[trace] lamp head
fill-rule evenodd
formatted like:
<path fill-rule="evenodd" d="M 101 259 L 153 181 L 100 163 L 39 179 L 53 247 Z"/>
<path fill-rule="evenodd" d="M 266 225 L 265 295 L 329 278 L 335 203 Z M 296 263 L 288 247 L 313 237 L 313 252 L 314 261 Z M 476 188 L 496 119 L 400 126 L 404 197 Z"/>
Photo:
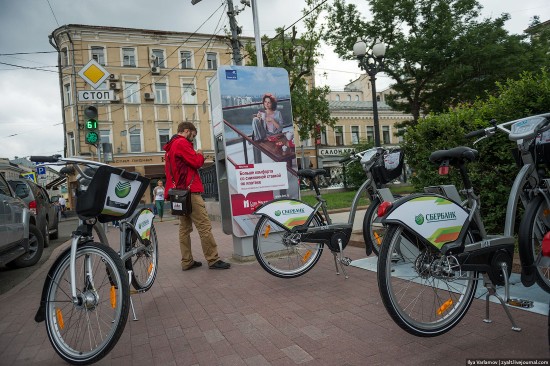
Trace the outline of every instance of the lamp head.
<path fill-rule="evenodd" d="M 357 58 L 361 58 L 365 56 L 366 54 L 366 44 L 359 36 L 356 42 L 353 47 L 353 52 L 354 54 Z"/>
<path fill-rule="evenodd" d="M 374 45 L 372 49 L 372 51 L 373 55 L 377 58 L 383 58 L 385 54 L 386 50 L 386 46 L 385 43 L 380 41 L 380 42 L 377 41 Z"/>

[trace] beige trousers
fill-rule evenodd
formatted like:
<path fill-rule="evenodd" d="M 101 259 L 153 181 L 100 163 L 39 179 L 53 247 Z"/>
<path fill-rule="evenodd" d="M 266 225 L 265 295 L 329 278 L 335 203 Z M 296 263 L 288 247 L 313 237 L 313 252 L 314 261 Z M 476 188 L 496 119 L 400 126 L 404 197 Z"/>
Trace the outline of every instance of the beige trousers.
<path fill-rule="evenodd" d="M 181 256 L 182 256 L 181 263 L 183 269 L 187 269 L 192 266 L 194 259 L 192 254 L 190 233 L 194 230 L 192 224 L 196 226 L 200 237 L 203 253 L 209 265 L 213 264 L 219 260 L 217 245 L 213 236 L 212 231 L 211 223 L 207 213 L 204 200 L 200 194 L 191 194 L 192 208 L 192 213 L 188 216 L 180 216 L 179 236 Z"/>

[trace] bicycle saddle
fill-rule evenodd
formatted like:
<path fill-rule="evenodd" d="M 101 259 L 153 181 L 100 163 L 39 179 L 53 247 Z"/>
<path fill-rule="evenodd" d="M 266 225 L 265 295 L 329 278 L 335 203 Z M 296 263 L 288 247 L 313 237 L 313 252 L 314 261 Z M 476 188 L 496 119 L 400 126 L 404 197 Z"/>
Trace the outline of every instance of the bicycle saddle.
<path fill-rule="evenodd" d="M 476 160 L 479 154 L 477 150 L 467 147 L 461 146 L 446 150 L 439 150 L 432 153 L 429 158 L 430 162 L 437 164 L 439 164 L 443 161 L 448 160 L 452 163 L 466 160 L 470 162 Z"/>
<path fill-rule="evenodd" d="M 326 170 L 324 169 L 301 169 L 303 170 L 298 170 L 297 174 L 301 177 L 312 179 L 319 175 L 326 175 Z"/>

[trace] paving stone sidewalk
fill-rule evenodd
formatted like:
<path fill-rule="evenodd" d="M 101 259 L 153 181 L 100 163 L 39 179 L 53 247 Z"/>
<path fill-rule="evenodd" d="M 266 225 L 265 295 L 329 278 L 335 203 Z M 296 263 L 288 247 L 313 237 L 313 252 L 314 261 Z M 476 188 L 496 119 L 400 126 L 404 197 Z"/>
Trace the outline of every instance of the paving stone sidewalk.
<path fill-rule="evenodd" d="M 504 312 L 499 306 L 491 304 L 492 324 L 484 324 L 485 302 L 476 299 L 462 322 L 447 334 L 434 338 L 419 338 L 402 331 L 387 315 L 378 292 L 375 273 L 348 266 L 349 280 L 335 274 L 332 257 L 328 251 L 324 253 L 316 267 L 305 275 L 295 279 L 280 279 L 267 274 L 256 262 L 238 263 L 231 261 L 232 237 L 222 232 L 220 222 L 212 223 L 222 257 L 233 263 L 230 270 L 209 270 L 207 266 L 184 272 L 180 269 L 177 221 L 156 222 L 160 248 L 159 272 L 154 286 L 149 292 L 132 296 L 139 321 L 132 321 L 130 317 L 119 343 L 98 365 L 282 365 L 446 365 L 466 365 L 466 359 L 518 359 L 549 358 L 547 317 L 515 309 L 510 310 L 523 331 L 519 333 L 513 332 Z M 33 319 L 37 308 L 45 274 L 59 253 L 59 250 L 27 280 L 0 297 L 0 365 L 65 365 L 54 351 L 47 337 L 44 323 L 36 324 Z M 193 231 L 194 259 L 204 261 L 197 232 Z M 365 256 L 362 248 L 348 246 L 347 255 L 354 259 Z M 114 229 L 109 234 L 112 246 L 118 237 Z"/>

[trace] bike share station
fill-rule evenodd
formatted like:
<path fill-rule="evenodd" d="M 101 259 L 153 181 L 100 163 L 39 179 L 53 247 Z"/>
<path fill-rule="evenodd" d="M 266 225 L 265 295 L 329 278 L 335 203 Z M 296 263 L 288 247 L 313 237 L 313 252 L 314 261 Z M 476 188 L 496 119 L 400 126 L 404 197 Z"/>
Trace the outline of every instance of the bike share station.
<path fill-rule="evenodd" d="M 299 187 L 294 139 L 294 134 L 288 74 L 286 70 L 281 68 L 233 66 L 225 66 L 220 68 L 209 84 L 215 156 L 223 232 L 233 236 L 233 257 L 238 260 L 247 260 L 254 257 L 252 236 L 259 217 L 253 214 L 255 208 L 266 202 L 283 197 L 299 199 Z M 263 98 L 269 96 L 276 100 L 276 109 L 280 114 L 280 132 L 260 137 L 254 127 L 256 120 L 261 120 L 265 113 Z"/>

